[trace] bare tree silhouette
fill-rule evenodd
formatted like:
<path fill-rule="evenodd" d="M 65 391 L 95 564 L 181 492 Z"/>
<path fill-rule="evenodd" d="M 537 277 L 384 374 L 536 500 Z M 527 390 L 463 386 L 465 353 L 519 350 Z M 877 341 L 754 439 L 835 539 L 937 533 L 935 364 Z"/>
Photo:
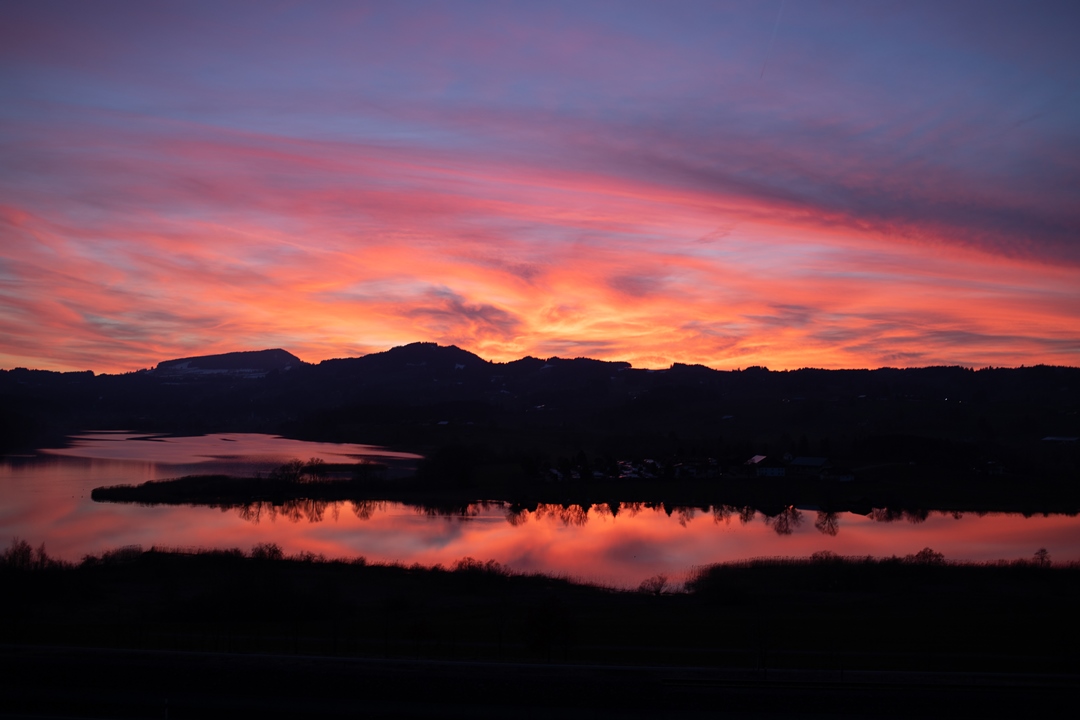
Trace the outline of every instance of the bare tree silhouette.
<path fill-rule="evenodd" d="M 836 536 L 839 531 L 839 513 L 823 511 L 818 511 L 816 520 L 814 526 L 817 530 L 823 534 L 831 536 Z"/>
<path fill-rule="evenodd" d="M 793 506 L 787 506 L 777 515 L 770 517 L 766 517 L 765 522 L 779 535 L 787 535 L 792 534 L 795 528 L 802 524 L 802 513 Z"/>
<path fill-rule="evenodd" d="M 293 483 L 297 483 L 301 482 L 305 469 L 305 465 L 304 461 L 297 458 L 294 458 L 274 469 L 270 474 L 270 479 L 278 481 Z"/>
<path fill-rule="evenodd" d="M 327 475 L 326 462 L 320 458 L 316 457 L 311 457 L 304 466 L 302 475 L 303 479 L 309 482 L 320 482 L 326 479 Z"/>
<path fill-rule="evenodd" d="M 359 520 L 369 520 L 376 511 L 381 509 L 385 506 L 384 502 L 369 500 L 352 500 L 353 512 Z"/>
<path fill-rule="evenodd" d="M 535 514 L 538 520 L 545 517 L 551 517 L 559 519 L 564 525 L 571 526 L 584 526 L 588 521 L 588 511 L 576 504 L 565 506 L 554 504 L 546 504 L 542 503 L 537 506 Z"/>
<path fill-rule="evenodd" d="M 714 523 L 718 524 L 722 522 L 729 525 L 731 518 L 736 514 L 736 509 L 727 505 L 717 505 L 712 508 Z"/>
<path fill-rule="evenodd" d="M 505 517 L 508 523 L 513 526 L 517 526 L 524 525 L 529 520 L 528 510 L 525 508 L 516 508 L 511 507 L 507 512 Z"/>

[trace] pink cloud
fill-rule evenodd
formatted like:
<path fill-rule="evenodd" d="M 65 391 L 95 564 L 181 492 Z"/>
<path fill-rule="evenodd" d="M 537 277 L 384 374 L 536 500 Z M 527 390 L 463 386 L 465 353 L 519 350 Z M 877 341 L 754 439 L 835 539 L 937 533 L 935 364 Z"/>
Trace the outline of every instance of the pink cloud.
<path fill-rule="evenodd" d="M 5 275 L 0 323 L 9 339 L 0 356 L 2 364 L 112 371 L 149 366 L 169 356 L 281 345 L 311 361 L 375 350 L 418 339 L 458 344 L 497 360 L 583 348 L 602 357 L 655 366 L 677 361 L 724 367 L 876 366 L 886 364 L 1076 362 L 1080 349 L 1075 331 L 1077 268 L 1003 256 L 951 241 L 934 222 L 901 231 L 764 195 L 680 186 L 662 178 L 532 165 L 460 152 L 334 141 L 320 142 L 194 127 L 137 125 L 122 136 L 104 125 L 76 141 L 111 150 L 60 156 L 69 190 L 60 196 L 26 189 L 10 199 L 0 215 Z M 49 134 L 36 137 L 43 147 L 57 141 Z"/>

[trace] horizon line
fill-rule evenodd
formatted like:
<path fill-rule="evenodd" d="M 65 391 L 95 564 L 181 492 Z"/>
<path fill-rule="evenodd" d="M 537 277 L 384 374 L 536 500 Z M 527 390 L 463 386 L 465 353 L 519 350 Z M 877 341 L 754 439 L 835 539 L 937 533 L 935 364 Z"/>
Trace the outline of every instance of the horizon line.
<path fill-rule="evenodd" d="M 327 362 L 342 360 L 354 360 L 416 345 L 430 345 L 442 349 L 454 349 L 471 354 L 484 362 L 495 365 L 505 365 L 523 360 L 533 359 L 547 362 L 553 360 L 567 361 L 584 360 L 614 364 L 626 364 L 626 369 L 650 372 L 666 372 L 678 366 L 689 367 L 702 367 L 715 372 L 740 372 L 748 370 L 760 370 L 779 373 L 795 372 L 811 370 L 831 372 L 871 372 L 885 370 L 918 370 L 956 368 L 976 372 L 986 370 L 1013 370 L 1039 368 L 1080 369 L 1076 366 L 1040 363 L 1005 366 L 986 365 L 981 367 L 965 363 L 910 366 L 847 367 L 835 368 L 808 366 L 774 369 L 764 365 L 752 365 L 733 368 L 721 368 L 699 363 L 687 363 L 675 361 L 665 367 L 638 367 L 626 360 L 608 360 L 581 355 L 572 357 L 554 355 L 544 358 L 529 354 L 507 361 L 490 360 L 473 351 L 455 344 L 442 345 L 434 341 L 415 341 L 360 355 L 329 357 L 313 362 L 306 361 L 291 351 L 281 347 L 235 350 L 162 359 L 153 367 L 111 372 L 101 372 L 90 369 L 76 369 L 60 370 L 19 366 L 0 369 L 4 372 L 18 371 L 90 374 L 94 376 L 118 376 L 153 371 L 163 363 L 246 353 L 257 353 L 280 350 L 296 358 L 304 365 L 315 367 Z"/>

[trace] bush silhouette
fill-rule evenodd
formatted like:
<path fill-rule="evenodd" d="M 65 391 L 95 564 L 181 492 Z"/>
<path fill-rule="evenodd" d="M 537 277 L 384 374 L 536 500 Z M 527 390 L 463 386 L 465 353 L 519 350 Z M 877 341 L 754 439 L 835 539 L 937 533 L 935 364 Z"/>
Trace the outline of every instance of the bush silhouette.
<path fill-rule="evenodd" d="M 282 548 L 275 543 L 260 543 L 252 547 L 251 555 L 252 559 L 277 561 L 281 560 L 285 557 Z"/>
<path fill-rule="evenodd" d="M 658 596 L 662 594 L 668 587 L 668 577 L 661 573 L 648 578 L 642 581 L 639 587 L 639 592 L 647 593 Z"/>
<path fill-rule="evenodd" d="M 945 559 L 943 553 L 933 551 L 931 548 L 927 547 L 913 555 L 909 555 L 904 558 L 906 562 L 923 565 L 941 565 L 945 564 Z"/>

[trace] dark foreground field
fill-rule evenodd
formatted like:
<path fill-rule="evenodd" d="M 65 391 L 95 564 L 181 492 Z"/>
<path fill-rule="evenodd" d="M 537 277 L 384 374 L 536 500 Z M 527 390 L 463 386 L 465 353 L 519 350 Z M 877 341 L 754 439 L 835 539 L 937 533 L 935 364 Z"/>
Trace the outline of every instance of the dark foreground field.
<path fill-rule="evenodd" d="M 176 717 L 256 710 L 268 718 L 296 714 L 467 717 L 523 715 L 682 717 L 724 711 L 736 716 L 845 715 L 959 715 L 1048 710 L 1075 692 L 1080 665 L 1080 626 L 1074 613 L 1080 599 L 1080 568 L 1040 564 L 954 565 L 931 553 L 880 561 L 831 558 L 716 566 L 702 570 L 683 592 L 667 593 L 660 582 L 638 592 L 613 591 L 544 577 L 514 575 L 493 564 L 465 560 L 449 571 L 281 556 L 273 545 L 252 551 L 183 554 L 127 549 L 67 566 L 12 546 L 1 569 L 0 712 L 147 717 Z"/>
<path fill-rule="evenodd" d="M 805 671 L 485 662 L 280 655 L 12 646 L 0 646 L 1 717 L 31 716 L 163 718 L 248 717 L 273 718 L 320 717 L 404 718 L 824 718 L 840 717 L 939 718 L 1042 717 L 1057 715 L 1075 701 L 1075 683 L 1072 677 L 852 671 L 845 674 Z"/>

